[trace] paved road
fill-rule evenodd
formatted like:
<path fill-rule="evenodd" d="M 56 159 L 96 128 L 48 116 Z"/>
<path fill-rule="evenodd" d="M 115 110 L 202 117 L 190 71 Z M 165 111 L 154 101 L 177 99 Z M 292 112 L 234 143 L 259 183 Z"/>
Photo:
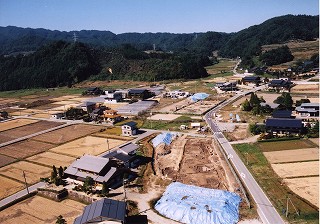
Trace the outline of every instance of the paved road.
<path fill-rule="evenodd" d="M 259 215 L 263 223 L 278 224 L 282 224 L 284 222 L 265 194 L 241 160 L 229 142 L 225 137 L 215 122 L 212 118 L 214 114 L 221 108 L 226 105 L 242 97 L 252 91 L 246 91 L 248 92 L 243 92 L 233 97 L 214 108 L 205 115 L 204 118 L 207 123 L 212 131 L 214 136 L 220 144 L 236 170 L 240 176 L 241 180 L 249 191 L 257 205 Z M 262 86 L 255 89 L 254 91 L 260 90 L 265 87 Z"/>
<path fill-rule="evenodd" d="M 1 200 L 0 203 L 0 211 L 2 207 L 8 204 L 13 202 L 15 200 L 25 196 L 28 194 L 27 189 L 24 189 L 6 198 Z M 37 189 L 38 188 L 44 187 L 47 184 L 43 182 L 39 182 L 33 185 L 28 187 L 30 193 L 35 192 Z"/>

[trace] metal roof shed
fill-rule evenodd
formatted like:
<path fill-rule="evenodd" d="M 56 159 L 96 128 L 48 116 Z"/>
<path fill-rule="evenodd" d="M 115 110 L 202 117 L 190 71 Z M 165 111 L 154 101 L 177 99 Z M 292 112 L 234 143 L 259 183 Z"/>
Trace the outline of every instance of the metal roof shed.
<path fill-rule="evenodd" d="M 274 110 L 272 116 L 275 118 L 291 118 L 292 111 L 288 110 Z"/>
<path fill-rule="evenodd" d="M 122 201 L 118 201 L 106 198 L 104 198 L 89 205 L 84 208 L 84 211 L 82 215 L 78 217 L 74 220 L 74 224 L 79 224 L 96 223 L 104 221 L 112 221 L 121 223 L 125 223 L 126 209 L 126 203 Z"/>
<path fill-rule="evenodd" d="M 100 171 L 109 163 L 109 159 L 107 158 L 99 157 L 88 155 L 84 155 L 79 159 L 75 161 L 72 165 L 72 166 L 81 170 L 84 170 L 96 173 L 102 172 Z"/>

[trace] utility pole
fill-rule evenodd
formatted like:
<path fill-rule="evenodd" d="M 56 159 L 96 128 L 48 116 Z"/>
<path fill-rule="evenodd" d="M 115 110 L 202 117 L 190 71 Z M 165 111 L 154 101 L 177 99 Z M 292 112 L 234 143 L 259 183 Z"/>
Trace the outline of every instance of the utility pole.
<path fill-rule="evenodd" d="M 27 191 L 28 195 L 29 193 L 29 191 L 26 179 L 25 173 L 26 172 L 22 171 L 23 172 L 23 176 L 24 178 Z"/>
<path fill-rule="evenodd" d="M 107 137 L 107 141 L 106 139 L 108 147 L 108 152 L 110 150 L 109 145 L 109 141 Z"/>

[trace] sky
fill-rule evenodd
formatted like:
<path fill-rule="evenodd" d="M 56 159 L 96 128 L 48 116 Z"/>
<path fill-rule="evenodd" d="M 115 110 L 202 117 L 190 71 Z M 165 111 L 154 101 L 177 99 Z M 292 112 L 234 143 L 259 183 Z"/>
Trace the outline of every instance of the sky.
<path fill-rule="evenodd" d="M 290 14 L 296 15 L 300 14 L 313 15 L 319 15 L 319 0 L 0 0 L 0 26 L 12 26 L 36 28 L 43 28 L 53 30 L 67 31 L 84 30 L 107 30 L 117 34 L 128 32 L 156 32 L 187 33 L 213 31 L 224 32 L 230 33 L 239 31 L 250 26 L 259 24 L 270 18 L 283 15 Z"/>

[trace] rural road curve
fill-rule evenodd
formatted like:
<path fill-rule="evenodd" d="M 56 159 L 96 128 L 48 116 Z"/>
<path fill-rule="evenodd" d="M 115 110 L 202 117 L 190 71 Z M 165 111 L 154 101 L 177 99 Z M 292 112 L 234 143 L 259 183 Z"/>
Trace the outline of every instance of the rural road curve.
<path fill-rule="evenodd" d="M 22 197 L 26 196 L 28 194 L 27 189 L 24 189 L 10 196 L 5 198 L 0 201 L 0 210 L 1 212 L 2 208 L 8 204 L 9 204 L 16 200 L 21 198 Z M 40 188 L 45 186 L 47 184 L 43 182 L 39 182 L 35 184 L 28 187 L 30 193 L 37 191 L 37 188 Z"/>
<path fill-rule="evenodd" d="M 263 223 L 278 224 L 284 223 L 281 217 L 273 206 L 268 198 L 251 174 L 247 168 L 243 163 L 231 145 L 219 129 L 216 123 L 212 118 L 214 113 L 223 107 L 232 102 L 239 99 L 249 93 L 260 90 L 265 87 L 264 86 L 258 87 L 251 91 L 243 92 L 231 98 L 214 108 L 205 115 L 204 119 L 211 129 L 213 133 L 213 137 L 220 143 L 223 149 L 233 165 L 235 169 L 240 176 L 240 178 L 252 196 L 257 206 L 258 213 Z"/>

